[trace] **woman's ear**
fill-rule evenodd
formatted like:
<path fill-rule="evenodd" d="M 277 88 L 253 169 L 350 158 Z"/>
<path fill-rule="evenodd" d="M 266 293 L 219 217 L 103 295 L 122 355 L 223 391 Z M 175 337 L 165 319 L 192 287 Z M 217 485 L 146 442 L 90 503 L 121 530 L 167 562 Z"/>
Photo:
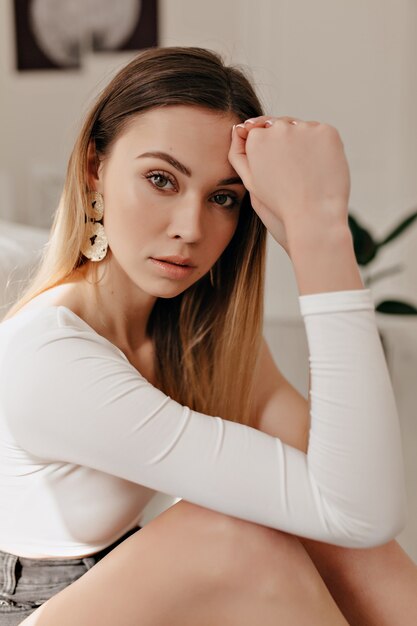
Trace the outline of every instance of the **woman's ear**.
<path fill-rule="evenodd" d="M 97 154 L 94 140 L 90 140 L 87 151 L 87 176 L 88 186 L 91 191 L 95 191 L 102 192 L 101 186 L 100 167 L 100 161 Z"/>

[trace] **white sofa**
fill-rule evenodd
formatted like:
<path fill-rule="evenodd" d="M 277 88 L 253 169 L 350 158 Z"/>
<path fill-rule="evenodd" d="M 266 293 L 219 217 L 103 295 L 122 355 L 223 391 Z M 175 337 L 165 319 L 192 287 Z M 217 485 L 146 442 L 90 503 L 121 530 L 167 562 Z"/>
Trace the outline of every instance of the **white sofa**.
<path fill-rule="evenodd" d="M 7 221 L 0 220 L 0 320 L 16 298 L 29 277 L 39 259 L 41 251 L 48 239 L 48 230 Z"/>

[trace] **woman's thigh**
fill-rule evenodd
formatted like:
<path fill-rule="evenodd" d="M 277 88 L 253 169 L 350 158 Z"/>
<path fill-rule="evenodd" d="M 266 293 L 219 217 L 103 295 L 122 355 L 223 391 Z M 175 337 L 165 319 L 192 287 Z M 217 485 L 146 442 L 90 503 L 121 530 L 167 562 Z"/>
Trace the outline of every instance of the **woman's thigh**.
<path fill-rule="evenodd" d="M 121 624 L 125 626 L 177 626 L 201 626 L 245 624 L 254 623 L 248 612 L 256 610 L 264 625 L 275 623 L 279 616 L 282 624 L 294 624 L 298 622 L 292 616 L 304 614 L 310 618 L 308 624 L 346 624 L 306 552 L 295 537 L 211 511 L 181 500 L 123 542 L 80 578 L 53 597 L 21 623 L 25 626 L 85 626 L 98 623 L 102 626 Z M 317 612 L 317 620 L 310 611 L 309 603 L 312 610 Z M 265 609 L 264 619 L 258 612 Z"/>

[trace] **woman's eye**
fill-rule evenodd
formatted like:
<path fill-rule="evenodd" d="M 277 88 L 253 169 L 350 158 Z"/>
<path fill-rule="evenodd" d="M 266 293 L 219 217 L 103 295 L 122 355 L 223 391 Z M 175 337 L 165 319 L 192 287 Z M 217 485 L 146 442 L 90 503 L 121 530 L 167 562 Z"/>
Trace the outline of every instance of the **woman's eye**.
<path fill-rule="evenodd" d="M 171 188 L 175 188 L 172 180 L 167 176 L 161 173 L 155 172 L 156 173 L 151 173 L 146 176 L 147 179 L 151 181 L 151 184 L 159 189 L 165 189 L 171 185 L 170 189 Z"/>
<path fill-rule="evenodd" d="M 219 194 L 215 194 L 213 197 L 215 203 L 225 207 L 230 208 L 234 207 L 237 203 L 237 198 L 234 196 L 227 194 L 221 193 Z"/>

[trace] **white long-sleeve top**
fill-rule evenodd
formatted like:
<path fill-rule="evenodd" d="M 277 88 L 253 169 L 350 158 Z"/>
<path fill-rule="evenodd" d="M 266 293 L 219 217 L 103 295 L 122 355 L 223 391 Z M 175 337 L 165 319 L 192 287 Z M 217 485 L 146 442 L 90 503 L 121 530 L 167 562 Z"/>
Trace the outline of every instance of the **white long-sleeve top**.
<path fill-rule="evenodd" d="M 64 305 L 25 310 L 0 325 L 0 549 L 21 556 L 43 555 L 69 557 L 91 554 L 107 546 L 140 521 L 141 511 L 157 490 L 213 510 L 290 533 L 346 547 L 370 547 L 389 541 L 404 527 L 406 504 L 401 443 L 395 400 L 376 325 L 374 309 L 368 289 L 298 296 L 306 328 L 311 378 L 310 400 L 311 428 L 307 454 L 253 428 L 188 409 L 155 388 L 132 366 L 123 353 Z"/>

